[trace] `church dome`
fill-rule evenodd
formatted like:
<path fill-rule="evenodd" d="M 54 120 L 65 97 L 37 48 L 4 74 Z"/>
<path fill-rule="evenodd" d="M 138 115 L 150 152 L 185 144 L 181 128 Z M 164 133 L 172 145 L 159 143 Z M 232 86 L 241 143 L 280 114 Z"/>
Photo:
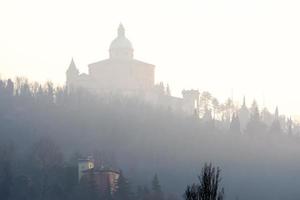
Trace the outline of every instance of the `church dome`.
<path fill-rule="evenodd" d="M 125 30 L 122 24 L 120 24 L 118 30 L 118 36 L 112 42 L 109 49 L 110 54 L 110 58 L 133 58 L 133 48 L 131 42 L 126 38 L 125 34 Z"/>
<path fill-rule="evenodd" d="M 117 37 L 119 38 L 114 39 L 111 44 L 110 46 L 110 50 L 115 49 L 133 49 L 131 42 L 126 38 L 121 38 Z"/>

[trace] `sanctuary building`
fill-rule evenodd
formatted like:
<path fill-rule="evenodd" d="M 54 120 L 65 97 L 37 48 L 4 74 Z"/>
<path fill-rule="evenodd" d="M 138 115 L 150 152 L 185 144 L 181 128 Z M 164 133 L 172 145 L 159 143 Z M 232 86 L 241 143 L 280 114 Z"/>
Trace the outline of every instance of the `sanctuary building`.
<path fill-rule="evenodd" d="M 131 97 L 131 96 L 141 98 L 147 102 L 155 105 L 170 108 L 175 111 L 182 111 L 187 114 L 193 114 L 198 112 L 199 106 L 199 96 L 200 94 L 198 90 L 184 90 L 182 93 L 183 97 L 181 98 L 171 96 L 169 86 L 165 87 L 162 83 L 155 84 L 155 65 L 140 61 L 134 58 L 134 50 L 131 42 L 127 38 L 125 34 L 125 30 L 122 24 L 120 24 L 117 32 L 117 36 L 111 43 L 109 49 L 109 58 L 98 62 L 94 63 L 88 65 L 88 74 L 80 73 L 75 64 L 73 58 L 66 74 L 66 86 L 71 90 L 82 88 L 86 89 L 94 93 L 104 95 L 119 94 Z"/>

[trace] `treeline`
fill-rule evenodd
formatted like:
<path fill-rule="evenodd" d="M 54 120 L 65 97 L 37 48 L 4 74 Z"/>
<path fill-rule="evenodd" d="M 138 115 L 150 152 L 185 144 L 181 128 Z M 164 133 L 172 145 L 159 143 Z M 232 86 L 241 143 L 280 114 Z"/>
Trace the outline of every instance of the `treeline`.
<path fill-rule="evenodd" d="M 0 80 L 0 110 L 2 115 L 8 119 L 14 119 L 13 115 L 23 110 L 27 109 L 31 110 L 42 111 L 42 108 L 49 109 L 65 106 L 72 109 L 79 106 L 82 107 L 88 104 L 102 106 L 106 104 L 113 105 L 116 103 L 122 104 L 123 107 L 126 103 L 133 104 L 138 103 L 137 107 L 140 106 L 147 107 L 154 110 L 158 108 L 151 108 L 139 99 L 127 99 L 122 96 L 118 96 L 114 95 L 102 97 L 96 96 L 84 90 L 79 90 L 71 93 L 68 88 L 60 87 L 55 87 L 50 81 L 43 86 L 37 83 L 31 83 L 23 78 L 17 78 L 15 82 L 9 80 Z M 214 97 L 208 92 L 202 92 L 199 99 L 200 105 L 197 115 L 199 118 L 199 122 L 213 126 L 221 131 L 229 131 L 237 133 L 245 133 L 252 134 L 253 126 L 261 127 L 259 131 L 255 130 L 255 132 L 275 132 L 281 134 L 292 136 L 298 136 L 300 133 L 300 126 L 292 120 L 290 116 L 289 118 L 283 115 L 279 115 L 278 109 L 277 107 L 273 114 L 266 108 L 259 109 L 259 107 L 255 100 L 249 108 L 246 106 L 245 97 L 242 106 L 237 105 L 229 98 L 224 103 L 220 103 L 218 99 Z"/>
<path fill-rule="evenodd" d="M 202 118 L 202 121 L 206 122 L 211 121 L 215 121 L 218 128 L 223 129 L 231 129 L 233 124 L 236 130 L 232 131 L 237 132 L 243 134 L 251 134 L 251 127 L 255 121 L 257 126 L 263 126 L 265 130 L 259 130 L 265 132 L 276 132 L 276 134 L 279 134 L 291 136 L 300 136 L 300 129 L 299 124 L 293 121 L 291 117 L 287 117 L 284 115 L 280 115 L 278 107 L 277 106 L 273 113 L 269 111 L 267 107 L 260 108 L 256 101 L 254 99 L 250 106 L 247 106 L 245 96 L 242 103 L 241 105 L 240 105 L 229 98 L 223 103 L 220 103 L 217 98 L 213 97 L 209 92 L 202 92 L 200 98 L 200 106 L 198 115 Z"/>

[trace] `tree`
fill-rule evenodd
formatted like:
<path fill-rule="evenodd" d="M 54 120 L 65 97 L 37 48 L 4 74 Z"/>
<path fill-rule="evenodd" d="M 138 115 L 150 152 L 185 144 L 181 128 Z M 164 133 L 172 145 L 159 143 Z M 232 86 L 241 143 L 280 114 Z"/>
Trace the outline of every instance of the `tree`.
<path fill-rule="evenodd" d="M 136 200 L 142 200 L 143 198 L 143 190 L 142 186 L 138 186 L 136 192 Z"/>
<path fill-rule="evenodd" d="M 278 108 L 277 106 L 275 111 L 274 118 L 274 119 L 270 127 L 270 134 L 277 135 L 281 135 L 283 131 L 282 130 L 279 119 L 279 115 Z"/>
<path fill-rule="evenodd" d="M 213 118 L 216 119 L 216 116 L 219 110 L 220 106 L 220 104 L 217 98 L 213 98 L 212 100 L 213 114 Z"/>
<path fill-rule="evenodd" d="M 187 200 L 223 200 L 224 198 L 224 188 L 220 189 L 220 183 L 221 179 L 220 174 L 221 171 L 218 166 L 217 168 L 212 166 L 212 164 L 205 164 L 203 168 L 200 176 L 198 176 L 199 182 L 199 184 L 194 184 L 191 186 L 187 186 L 187 188 L 184 194 L 184 198 Z"/>
<path fill-rule="evenodd" d="M 0 149 L 0 199 L 3 200 L 9 199 L 11 195 L 11 193 L 13 182 L 12 162 L 13 146 L 11 145 L 2 145 L 2 146 Z"/>
<path fill-rule="evenodd" d="M 275 119 L 272 123 L 270 127 L 270 131 L 269 129 L 270 134 L 275 135 L 281 135 L 283 131 L 282 130 L 280 123 L 278 119 L 277 120 Z"/>
<path fill-rule="evenodd" d="M 230 133 L 235 134 L 241 134 L 241 131 L 239 117 L 237 115 L 233 114 L 232 117 L 232 119 L 230 125 L 230 130 L 229 128 Z"/>
<path fill-rule="evenodd" d="M 243 103 L 241 107 L 238 111 L 238 115 L 241 127 L 241 131 L 244 132 L 247 125 L 249 121 L 250 117 L 250 113 L 248 107 L 246 105 L 246 100 L 244 96 L 243 101 Z"/>
<path fill-rule="evenodd" d="M 212 96 L 209 92 L 205 91 L 204 91 L 200 97 L 200 103 L 202 111 L 202 115 L 204 114 L 205 110 L 206 109 L 207 109 L 211 108 L 211 104 Z"/>
<path fill-rule="evenodd" d="M 252 120 L 254 120 L 259 121 L 260 119 L 260 115 L 258 106 L 256 101 L 254 100 L 250 109 L 250 113 Z"/>
<path fill-rule="evenodd" d="M 39 188 L 39 195 L 38 193 L 40 199 L 46 199 L 47 196 L 53 195 L 57 195 L 57 188 L 60 181 L 55 179 L 62 178 L 57 174 L 60 174 L 63 167 L 63 156 L 59 148 L 53 140 L 48 137 L 44 137 L 37 141 L 33 146 L 31 157 L 30 157 L 32 172 L 37 188 Z"/>
<path fill-rule="evenodd" d="M 184 199 L 189 200 L 198 200 L 199 195 L 198 188 L 200 188 L 196 185 L 194 184 L 191 186 L 188 185 L 186 190 L 184 194 Z"/>
<path fill-rule="evenodd" d="M 263 108 L 263 110 L 261 112 L 261 120 L 268 126 L 270 126 L 272 123 L 274 119 L 274 117 L 272 113 L 271 114 L 267 108 Z"/>
<path fill-rule="evenodd" d="M 82 176 L 84 177 L 81 179 L 77 189 L 75 189 L 75 199 L 74 197 L 71 199 L 79 200 L 84 199 L 93 200 L 97 200 L 101 198 L 106 199 L 108 199 L 108 196 L 109 195 L 100 193 L 100 189 L 96 181 L 96 177 L 93 169 L 92 169 L 87 172 L 86 176 Z"/>
<path fill-rule="evenodd" d="M 160 183 L 159 184 L 159 180 L 157 174 L 155 174 L 152 181 L 152 195 L 153 199 L 160 200 L 164 199 L 163 196 L 163 194 Z"/>
<path fill-rule="evenodd" d="M 14 178 L 12 192 L 12 199 L 15 200 L 30 200 L 35 199 L 35 192 L 32 187 L 30 178 L 28 176 L 24 175 L 21 175 Z"/>
<path fill-rule="evenodd" d="M 266 133 L 267 126 L 262 122 L 259 111 L 258 106 L 256 102 L 257 101 L 254 101 L 250 110 L 251 112 L 250 119 L 246 127 L 246 128 L 245 132 L 250 135 L 256 135 L 254 136 L 262 135 Z"/>
<path fill-rule="evenodd" d="M 233 100 L 229 98 L 228 98 L 224 104 L 224 110 L 225 108 L 224 113 L 225 121 L 228 122 L 230 122 L 230 117 L 231 119 L 232 114 L 234 111 L 234 107 Z"/>
<path fill-rule="evenodd" d="M 116 199 L 119 200 L 131 200 L 133 199 L 133 195 L 132 193 L 130 184 L 127 178 L 124 176 L 122 171 L 121 170 L 119 178 L 117 182 L 117 190 L 115 194 Z"/>
<path fill-rule="evenodd" d="M 293 130 L 292 125 L 293 127 L 293 122 L 291 117 L 289 117 L 287 123 L 288 128 L 287 133 L 290 137 L 291 136 L 293 135 Z"/>
<path fill-rule="evenodd" d="M 143 198 L 141 199 L 146 200 L 151 200 L 151 197 L 150 192 L 147 186 L 144 186 L 143 189 Z"/>

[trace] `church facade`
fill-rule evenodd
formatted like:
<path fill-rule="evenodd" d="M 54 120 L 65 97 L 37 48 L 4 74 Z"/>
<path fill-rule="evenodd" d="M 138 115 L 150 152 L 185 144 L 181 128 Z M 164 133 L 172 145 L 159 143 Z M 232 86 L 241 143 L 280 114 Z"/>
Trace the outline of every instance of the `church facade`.
<path fill-rule="evenodd" d="M 122 24 L 120 24 L 117 32 L 117 36 L 111 43 L 109 49 L 109 58 L 98 62 L 94 63 L 88 65 L 88 74 L 80 73 L 75 64 L 73 58 L 66 74 L 66 86 L 71 89 L 83 88 L 98 94 L 121 94 L 127 96 L 133 96 L 142 98 L 147 102 L 160 106 L 170 108 L 175 111 L 182 111 L 188 114 L 193 114 L 197 112 L 199 105 L 199 90 L 185 90 L 182 92 L 183 98 L 175 97 L 171 96 L 169 86 L 165 87 L 162 83 L 155 84 L 155 65 L 140 61 L 134 58 L 134 50 L 131 42 L 127 38 L 125 34 L 125 30 Z"/>

